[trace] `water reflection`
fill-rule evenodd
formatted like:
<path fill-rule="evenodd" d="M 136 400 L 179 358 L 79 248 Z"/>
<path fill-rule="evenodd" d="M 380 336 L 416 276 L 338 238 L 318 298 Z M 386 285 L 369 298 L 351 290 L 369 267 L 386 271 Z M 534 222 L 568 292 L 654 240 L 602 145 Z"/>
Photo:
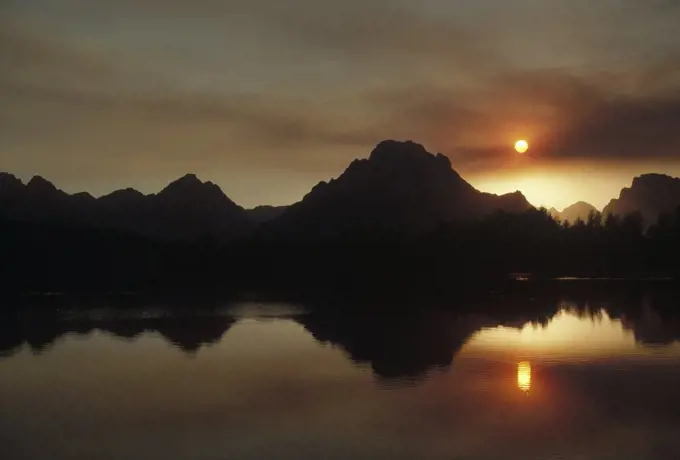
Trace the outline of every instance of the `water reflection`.
<path fill-rule="evenodd" d="M 111 309 L 24 311 L 0 314 L 0 356 L 10 356 L 26 345 L 35 353 L 43 353 L 66 334 L 87 335 L 97 331 L 134 341 L 145 333 L 157 334 L 182 351 L 194 354 L 205 346 L 218 343 L 239 319 L 250 318 L 270 319 L 289 318 L 302 326 L 320 343 L 330 344 L 343 350 L 354 363 L 369 366 L 377 378 L 384 381 L 416 381 L 439 369 L 444 370 L 451 366 L 461 349 L 472 355 L 502 354 L 498 359 L 512 359 L 530 354 L 543 358 L 580 359 L 585 357 L 645 354 L 644 346 L 672 345 L 680 339 L 680 320 L 677 313 L 666 308 L 660 310 L 645 296 L 637 307 L 595 306 L 598 302 L 563 299 L 545 300 L 539 304 L 525 300 L 508 307 L 475 308 L 475 313 L 467 313 L 442 306 L 417 307 L 388 311 L 383 308 L 301 308 L 277 304 L 270 308 L 265 304 L 238 304 L 228 309 L 173 310 L 137 308 L 130 310 Z"/>
<path fill-rule="evenodd" d="M 645 358 L 653 354 L 653 347 L 664 346 L 670 350 L 680 350 L 680 344 L 676 344 L 680 337 L 677 333 L 677 320 L 671 317 L 664 320 L 656 313 L 649 311 L 642 314 L 635 312 L 623 314 L 619 312 L 610 313 L 607 309 L 599 308 L 578 309 L 571 306 L 566 306 L 561 309 L 549 320 L 542 324 L 528 322 L 523 325 L 483 327 L 466 343 L 466 349 L 472 353 L 487 356 L 491 354 L 509 357 L 533 356 L 545 360 L 589 360 L 618 357 L 633 358 L 637 356 Z"/>
<path fill-rule="evenodd" d="M 217 343 L 235 322 L 235 318 L 223 313 L 212 311 L 186 312 L 141 309 L 130 311 L 102 310 L 35 312 L 16 312 L 10 315 L 0 316 L 0 356 L 13 354 L 26 344 L 37 355 L 47 350 L 66 334 L 87 335 L 97 332 L 105 332 L 120 338 L 131 340 L 136 339 L 145 333 L 158 334 L 171 344 L 188 353 L 194 353 L 204 346 Z"/>
<path fill-rule="evenodd" d="M 442 309 L 424 309 L 397 312 L 335 311 L 317 311 L 296 318 L 312 335 L 319 342 L 331 344 L 344 350 L 354 362 L 368 365 L 379 380 L 386 381 L 395 380 L 412 382 L 425 376 L 432 371 L 450 366 L 456 353 L 477 330 L 486 323 L 476 316 L 462 315 Z"/>
<path fill-rule="evenodd" d="M 531 365 L 528 361 L 523 361 L 518 363 L 517 368 L 517 384 L 518 388 L 525 392 L 529 392 L 531 388 Z"/>
<path fill-rule="evenodd" d="M 622 302 L 608 297 L 562 297 L 506 299 L 472 308 L 421 305 L 398 309 L 348 305 L 338 309 L 309 305 L 305 310 L 238 305 L 230 310 L 59 310 L 52 313 L 18 312 L 0 318 L 0 347 L 7 355 L 0 359 L 2 407 L 0 414 L 0 437 L 11 440 L 3 454 L 12 459 L 51 458 L 82 460 L 101 457 L 131 460 L 201 458 L 253 459 L 294 458 L 405 460 L 414 458 L 488 460 L 539 458 L 630 459 L 680 458 L 680 392 L 680 354 L 678 313 L 652 295 Z"/>

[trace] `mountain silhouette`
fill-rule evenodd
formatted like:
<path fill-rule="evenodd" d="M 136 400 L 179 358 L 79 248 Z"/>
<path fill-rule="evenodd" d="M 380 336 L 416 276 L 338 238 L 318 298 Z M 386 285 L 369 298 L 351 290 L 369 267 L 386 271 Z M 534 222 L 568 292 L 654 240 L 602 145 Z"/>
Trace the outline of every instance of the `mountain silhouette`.
<path fill-rule="evenodd" d="M 205 234 L 225 238 L 246 232 L 250 229 L 251 223 L 245 210 L 236 204 L 226 196 L 218 186 L 210 182 L 201 182 L 194 174 L 189 174 L 171 183 L 157 195 L 152 197 L 152 210 L 156 212 L 155 221 L 159 235 L 167 235 L 177 238 L 189 238 L 201 236 Z"/>
<path fill-rule="evenodd" d="M 368 158 L 353 161 L 338 178 L 318 184 L 299 202 L 287 207 L 260 207 L 246 211 L 227 197 L 218 186 L 188 173 L 156 194 L 146 195 L 133 189 L 119 190 L 98 198 L 86 193 L 68 194 L 37 175 L 26 184 L 11 174 L 0 173 L 0 253 L 8 270 L 4 284 L 16 292 L 115 291 L 204 288 L 234 290 L 299 292 L 312 286 L 357 295 L 387 287 L 417 285 L 448 289 L 453 276 L 462 286 L 485 277 L 502 277 L 510 273 L 533 273 L 548 276 L 639 276 L 671 277 L 680 275 L 677 253 L 680 243 L 680 212 L 653 226 L 657 214 L 674 211 L 680 200 L 680 180 L 654 173 L 640 177 L 604 210 L 622 214 L 576 226 L 561 226 L 543 209 L 534 209 L 520 192 L 498 196 L 478 191 L 456 173 L 445 155 L 433 155 L 415 142 L 384 141 L 377 145 Z M 572 221 L 593 210 L 588 204 L 578 203 L 559 214 Z M 641 211 L 649 222 L 644 226 L 642 214 L 625 214 L 631 211 Z"/>
<path fill-rule="evenodd" d="M 248 209 L 247 212 L 249 216 L 254 222 L 258 223 L 262 223 L 270 221 L 278 217 L 284 213 L 288 208 L 288 206 L 278 206 L 262 205 L 251 209 Z"/>
<path fill-rule="evenodd" d="M 275 229 L 305 235 L 336 236 L 343 233 L 381 231 L 405 235 L 424 233 L 432 230 L 442 223 L 458 220 L 466 221 L 479 219 L 498 210 L 517 212 L 528 210 L 532 207 L 520 192 L 499 196 L 480 192 L 464 180 L 451 166 L 449 159 L 441 154 L 434 155 L 426 151 L 422 145 L 412 142 L 382 141 L 372 152 L 369 158 L 353 161 L 343 174 L 327 183 L 321 182 L 299 202 L 293 205 L 271 223 Z"/>
<path fill-rule="evenodd" d="M 582 201 L 580 201 L 564 208 L 561 212 L 552 207 L 549 212 L 552 216 L 564 222 L 566 221 L 573 223 L 579 220 L 586 222 L 590 214 L 599 212 L 599 210 L 592 205 Z"/>
<path fill-rule="evenodd" d="M 660 215 L 673 213 L 680 204 L 680 179 L 661 174 L 646 174 L 634 178 L 631 187 L 622 189 L 618 199 L 612 199 L 604 209 L 603 214 L 625 215 L 630 213 L 639 212 L 642 216 L 646 225 L 652 225 L 657 221 Z"/>
<path fill-rule="evenodd" d="M 95 199 L 90 195 L 85 193 L 70 195 L 58 189 L 50 182 L 39 176 L 35 176 L 25 185 L 13 175 L 5 173 L 0 173 L 0 213 L 7 219 L 35 222 L 52 222 L 57 223 L 70 222 L 78 224 L 83 221 L 85 213 L 90 210 Z"/>
<path fill-rule="evenodd" d="M 11 174 L 0 173 L 0 214 L 6 219 L 14 221 L 62 225 L 67 227 L 112 229 L 165 240 L 182 240 L 208 236 L 221 239 L 226 239 L 249 232 L 255 225 L 246 211 L 227 197 L 218 186 L 210 182 L 202 182 L 192 173 L 173 182 L 157 194 L 145 195 L 133 189 L 119 190 L 99 198 L 83 193 L 70 195 L 58 189 L 50 182 L 38 176 L 34 177 L 25 185 Z"/>

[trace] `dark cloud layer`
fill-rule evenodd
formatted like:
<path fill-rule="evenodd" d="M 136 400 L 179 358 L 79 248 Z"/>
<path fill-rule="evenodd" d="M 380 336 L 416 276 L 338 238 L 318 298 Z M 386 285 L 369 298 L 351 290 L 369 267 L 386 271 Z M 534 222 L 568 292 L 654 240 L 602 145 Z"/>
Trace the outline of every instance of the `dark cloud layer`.
<path fill-rule="evenodd" d="M 655 158 L 680 159 L 680 79 L 673 81 L 672 77 L 678 75 L 679 67 L 670 69 L 666 67 L 654 74 L 645 69 L 645 74 L 638 77 L 631 73 L 602 75 L 589 79 L 577 76 L 565 70 L 530 72 L 502 76 L 489 81 L 483 90 L 461 94 L 454 89 L 419 87 L 399 89 L 381 89 L 365 98 L 383 108 L 391 116 L 383 129 L 387 131 L 402 132 L 438 146 L 444 151 L 460 153 L 456 158 L 461 162 L 482 162 L 483 167 L 493 167 L 495 162 L 508 156 L 508 138 L 498 136 L 510 119 L 525 127 L 524 135 L 531 137 L 533 154 L 545 162 L 551 159 L 612 160 L 622 161 Z M 642 82 L 631 87 L 624 83 L 630 80 Z M 650 79 L 664 85 L 647 84 Z"/>
<path fill-rule="evenodd" d="M 575 116 L 575 120 L 563 130 L 562 137 L 557 139 L 549 152 L 558 155 L 625 160 L 633 158 L 645 159 L 650 157 L 671 158 L 680 159 L 680 95 L 667 99 L 659 99 L 651 97 L 617 97 L 601 100 L 586 111 Z"/>

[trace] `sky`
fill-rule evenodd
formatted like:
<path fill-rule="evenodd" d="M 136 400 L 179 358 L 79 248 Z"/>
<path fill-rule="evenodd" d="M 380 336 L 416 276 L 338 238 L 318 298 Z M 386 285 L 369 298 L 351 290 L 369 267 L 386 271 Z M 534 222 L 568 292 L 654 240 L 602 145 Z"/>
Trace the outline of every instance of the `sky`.
<path fill-rule="evenodd" d="M 39 173 L 70 193 L 85 190 L 98 195 L 126 186 L 153 193 L 175 178 L 190 172 L 218 184 L 235 201 L 244 206 L 295 203 L 319 181 L 339 176 L 353 159 L 365 157 L 383 139 L 413 140 L 450 157 L 453 168 L 480 190 L 500 193 L 521 190 L 533 204 L 563 208 L 581 199 L 601 208 L 639 173 L 656 172 L 680 176 L 680 3 L 675 0 L 421 0 L 284 0 L 0 0 L 0 169 L 27 179 Z M 519 156 L 511 146 L 521 137 L 531 144 L 528 153 Z"/>

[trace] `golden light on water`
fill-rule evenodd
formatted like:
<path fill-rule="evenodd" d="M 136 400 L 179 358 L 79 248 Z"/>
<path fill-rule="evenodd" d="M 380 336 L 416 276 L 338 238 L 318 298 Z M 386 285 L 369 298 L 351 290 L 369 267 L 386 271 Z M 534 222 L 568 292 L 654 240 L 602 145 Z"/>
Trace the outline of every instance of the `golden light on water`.
<path fill-rule="evenodd" d="M 525 362 L 519 362 L 517 368 L 517 387 L 523 391 L 528 392 L 531 387 L 531 366 L 529 362 L 523 361 Z"/>
<path fill-rule="evenodd" d="M 524 153 L 528 150 L 529 146 L 527 141 L 525 140 L 518 140 L 515 144 L 515 150 L 519 153 Z"/>

